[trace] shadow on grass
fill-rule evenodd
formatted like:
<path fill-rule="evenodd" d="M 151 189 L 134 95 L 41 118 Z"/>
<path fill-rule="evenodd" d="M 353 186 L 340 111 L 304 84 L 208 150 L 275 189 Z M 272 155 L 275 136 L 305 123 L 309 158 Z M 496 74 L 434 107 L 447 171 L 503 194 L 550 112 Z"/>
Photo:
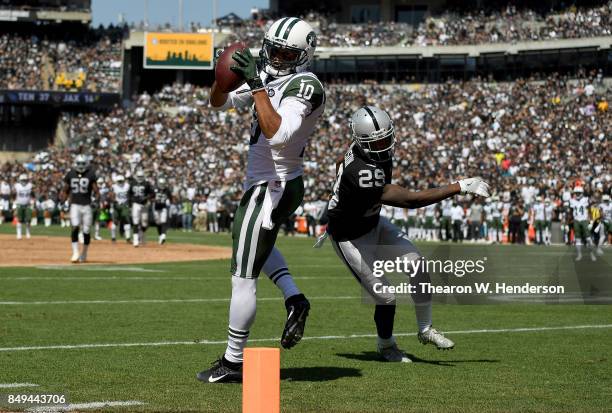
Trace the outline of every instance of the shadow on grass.
<path fill-rule="evenodd" d="M 330 381 L 346 377 L 362 377 L 361 370 L 354 368 L 333 367 L 325 366 L 319 367 L 284 368 L 281 369 L 281 380 L 292 381 L 311 381 L 315 382 L 324 381 Z"/>
<path fill-rule="evenodd" d="M 450 360 L 428 360 L 422 359 L 412 354 L 406 353 L 409 358 L 415 363 L 422 363 L 436 365 L 440 366 L 451 367 L 458 363 L 499 363 L 501 360 L 481 359 Z M 346 358 L 348 359 L 364 361 L 371 361 L 384 362 L 377 352 L 369 351 L 358 353 L 336 353 L 337 356 Z"/>

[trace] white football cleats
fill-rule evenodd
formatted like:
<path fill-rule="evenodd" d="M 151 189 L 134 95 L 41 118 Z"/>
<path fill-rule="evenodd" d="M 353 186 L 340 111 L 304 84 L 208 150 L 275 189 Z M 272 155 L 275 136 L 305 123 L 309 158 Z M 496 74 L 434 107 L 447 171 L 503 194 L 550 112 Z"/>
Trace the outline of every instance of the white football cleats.
<path fill-rule="evenodd" d="M 423 344 L 433 344 L 439 349 L 449 350 L 454 348 L 454 342 L 447 338 L 440 332 L 430 326 L 427 330 L 418 333 L 418 340 Z"/>

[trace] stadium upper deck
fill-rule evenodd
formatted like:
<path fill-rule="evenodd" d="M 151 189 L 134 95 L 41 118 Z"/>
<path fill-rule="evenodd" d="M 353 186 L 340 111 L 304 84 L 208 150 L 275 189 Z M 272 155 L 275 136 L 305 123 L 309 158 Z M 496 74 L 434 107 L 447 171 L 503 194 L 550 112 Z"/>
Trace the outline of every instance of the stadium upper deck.
<path fill-rule="evenodd" d="M 433 7 L 409 22 L 373 22 L 335 23 L 337 14 L 308 12 L 303 17 L 310 22 L 318 33 L 318 46 L 314 70 L 326 80 L 337 77 L 344 80 L 355 81 L 370 78 L 382 81 L 442 81 L 449 77 L 464 79 L 492 74 L 497 79 L 515 78 L 539 72 L 574 72 L 580 68 L 602 69 L 605 76 L 610 74 L 612 35 L 612 2 L 591 2 L 589 7 L 560 9 L 544 13 L 539 10 L 506 6 L 479 12 L 455 11 Z M 0 90 L 39 90 L 113 92 L 127 95 L 147 89 L 154 90 L 177 79 L 176 74 L 159 74 L 161 84 L 139 83 L 135 80 L 144 68 L 139 67 L 140 56 L 129 56 L 133 49 L 142 47 L 142 28 L 138 26 L 92 30 L 85 25 L 67 30 L 53 30 L 52 25 L 27 25 L 13 22 L 0 30 Z M 264 31 L 271 22 L 264 13 L 255 13 L 252 19 L 220 18 L 216 28 L 206 28 L 194 23 L 188 26 L 190 31 L 214 31 L 217 48 L 241 40 L 258 50 Z M 12 11 L 23 9 L 34 10 L 56 4 L 70 4 L 57 9 L 61 12 L 75 11 L 88 13 L 89 1 L 64 2 L 48 0 L 44 1 L 10 1 Z M 205 84 L 211 80 L 211 76 L 199 76 Z M 123 66 L 129 63 L 129 72 L 122 73 Z M 170 30 L 167 25 L 150 30 Z M 130 29 L 129 38 L 123 43 L 124 34 Z M 49 32 L 62 33 L 60 38 Z M 122 48 L 128 52 L 122 56 Z M 186 80 L 196 82 L 190 76 Z"/>

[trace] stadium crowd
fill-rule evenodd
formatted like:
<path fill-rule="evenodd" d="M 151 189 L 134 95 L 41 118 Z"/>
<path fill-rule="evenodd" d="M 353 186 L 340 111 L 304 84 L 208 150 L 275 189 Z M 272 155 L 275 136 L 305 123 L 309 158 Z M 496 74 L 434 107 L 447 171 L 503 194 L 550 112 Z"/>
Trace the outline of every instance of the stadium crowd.
<path fill-rule="evenodd" d="M 344 24 L 338 24 L 326 14 L 312 12 L 302 17 L 313 25 L 318 33 L 318 45 L 326 47 L 381 46 L 420 46 L 495 43 L 592 37 L 612 35 L 612 1 L 598 7 L 586 8 L 570 7 L 561 12 L 552 12 L 542 14 L 530 9 L 518 9 L 512 5 L 499 9 L 476 11 L 446 12 L 440 15 L 430 15 L 415 28 L 408 24 L 392 22 L 375 22 Z M 265 30 L 274 19 L 261 18 L 228 24 L 233 34 L 226 39 L 227 44 L 240 40 L 252 47 L 259 47 Z"/>
<path fill-rule="evenodd" d="M 377 22 L 339 24 L 325 14 L 312 12 L 302 17 L 313 24 L 318 33 L 318 45 L 327 47 L 418 46 L 472 44 L 560 39 L 612 35 L 612 0 L 605 4 L 591 8 L 578 8 L 573 6 L 561 12 L 553 12 L 543 15 L 529 9 L 518 9 L 512 6 L 491 11 L 467 12 L 446 12 L 441 15 L 430 15 L 414 29 L 407 23 Z M 109 26 L 92 29 L 77 41 L 66 41 L 36 35 L 0 34 L 0 88 L 6 89 L 82 90 L 104 92 L 118 92 L 121 73 L 121 42 L 127 28 Z M 252 47 L 260 47 L 263 33 L 272 21 L 263 15 L 259 15 L 252 19 L 222 23 L 221 30 L 228 33 L 220 47 L 240 40 Z M 201 25 L 192 23 L 191 30 L 202 30 Z M 161 29 L 169 30 L 169 26 Z"/>
<path fill-rule="evenodd" d="M 104 92 L 118 92 L 121 73 L 121 48 L 122 30 L 114 27 L 93 30 L 83 39 L 79 41 L 52 40 L 34 35 L 26 36 L 5 33 L 0 35 L 0 89 L 55 90 L 82 90 Z"/>
<path fill-rule="evenodd" d="M 410 25 L 403 23 L 389 22 L 381 23 L 377 22 L 342 24 L 337 23 L 320 13 L 312 12 L 302 17 L 307 21 L 312 24 L 317 32 L 317 46 L 330 47 L 344 47 L 385 46 L 399 45 L 411 31 Z M 226 38 L 225 43 L 227 45 L 239 40 L 244 42 L 251 47 L 260 47 L 263 36 L 265 31 L 274 19 L 259 18 L 251 20 L 245 20 L 237 24 L 232 24 L 229 28 L 232 34 Z"/>
<path fill-rule="evenodd" d="M 600 7 L 592 8 L 577 8 L 573 6 L 561 13 L 553 13 L 546 15 L 540 15 L 529 9 L 518 9 L 511 5 L 500 11 L 468 13 L 461 14 L 453 13 L 446 13 L 440 16 L 432 16 L 426 19 L 412 35 L 405 45 L 414 45 L 418 46 L 472 44 L 545 40 L 607 36 L 612 35 L 612 1 Z"/>
<path fill-rule="evenodd" d="M 377 104 L 392 113 L 397 135 L 395 182 L 416 190 L 453 181 L 466 176 L 482 176 L 490 183 L 495 195 L 511 209 L 526 211 L 539 197 L 548 198 L 558 207 L 569 200 L 574 185 L 582 185 L 595 201 L 599 193 L 609 193 L 612 184 L 609 166 L 612 117 L 609 107 L 612 92 L 594 71 L 572 81 L 561 76 L 553 76 L 544 81 L 525 79 L 507 83 L 499 83 L 476 80 L 464 83 L 450 82 L 436 85 L 350 84 L 327 85 L 327 110 L 312 139 L 305 156 L 306 215 L 321 217 L 320 210 L 328 198 L 335 173 L 335 161 L 345 152 L 350 140 L 347 118 L 359 105 Z M 28 172 L 33 180 L 36 193 L 43 198 L 55 197 L 76 152 L 89 154 L 98 173 L 109 186 L 117 174 L 131 175 L 138 166 L 143 166 L 152 182 L 164 175 L 175 192 L 177 203 L 188 200 L 194 212 L 211 197 L 217 199 L 221 210 L 231 211 L 240 194 L 248 148 L 250 114 L 246 111 L 214 112 L 207 105 L 208 89 L 175 84 L 152 95 L 144 93 L 137 98 L 130 109 L 117 108 L 109 113 L 65 114 L 62 122 L 71 142 L 69 147 L 52 147 L 38 154 L 30 164 L 8 163 L 0 166 L 0 177 L 13 183 L 20 173 Z"/>

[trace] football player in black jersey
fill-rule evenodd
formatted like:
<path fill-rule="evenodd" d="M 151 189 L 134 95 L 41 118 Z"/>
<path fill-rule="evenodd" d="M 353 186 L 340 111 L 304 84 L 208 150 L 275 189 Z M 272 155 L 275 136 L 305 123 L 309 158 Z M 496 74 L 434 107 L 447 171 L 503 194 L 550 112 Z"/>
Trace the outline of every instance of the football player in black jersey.
<path fill-rule="evenodd" d="M 158 241 L 160 245 L 164 244 L 166 240 L 167 225 L 168 219 L 168 208 L 172 200 L 172 193 L 168 187 L 166 178 L 162 177 L 157 179 L 157 184 L 154 190 L 154 196 L 153 213 L 154 221 L 158 231 Z"/>
<path fill-rule="evenodd" d="M 72 252 L 71 263 L 86 262 L 88 249 L 91 238 L 90 232 L 93 219 L 93 215 L 91 206 L 93 193 L 98 200 L 99 198 L 99 190 L 96 181 L 96 174 L 89 166 L 88 158 L 81 154 L 76 156 L 74 166 L 66 175 L 64 179 L 64 188 L 62 192 L 61 201 L 64 202 L 69 196 L 70 206 L 71 238 L 72 242 Z M 78 237 L 80 229 L 83 233 L 83 248 L 79 254 Z"/>
<path fill-rule="evenodd" d="M 144 237 L 148 224 L 149 217 L 148 213 L 149 207 L 149 202 L 153 195 L 153 190 L 150 183 L 146 179 L 143 169 L 139 169 L 134 173 L 134 178 L 130 184 L 130 196 L 132 219 L 132 225 L 134 229 L 133 240 L 134 248 L 144 244 Z"/>
<path fill-rule="evenodd" d="M 419 208 L 436 203 L 458 194 L 471 194 L 488 197 L 488 185 L 479 178 L 464 179 L 449 185 L 415 192 L 391 183 L 395 137 L 393 124 L 387 112 L 375 107 L 365 106 L 356 111 L 351 117 L 351 126 L 353 142 L 338 167 L 336 180 L 333 187 L 333 194 L 328 207 L 329 222 L 327 232 L 331 239 L 336 252 L 365 290 L 376 302 L 374 318 L 378 334 L 377 344 L 378 352 L 385 361 L 410 362 L 406 354 L 397 347 L 393 333 L 396 298 L 394 294 L 382 292 L 380 286 L 389 283 L 385 277 L 376 277 L 372 271 L 373 261 L 384 260 L 394 261 L 399 257 L 410 261 L 420 259 L 421 255 L 402 230 L 380 215 L 382 204 L 403 208 Z M 455 344 L 432 327 L 431 314 L 431 295 L 416 292 L 412 297 L 419 329 L 418 338 L 422 344 L 432 343 L 441 349 L 451 349 Z M 428 272 L 421 271 L 411 279 L 411 284 L 429 282 Z"/>

